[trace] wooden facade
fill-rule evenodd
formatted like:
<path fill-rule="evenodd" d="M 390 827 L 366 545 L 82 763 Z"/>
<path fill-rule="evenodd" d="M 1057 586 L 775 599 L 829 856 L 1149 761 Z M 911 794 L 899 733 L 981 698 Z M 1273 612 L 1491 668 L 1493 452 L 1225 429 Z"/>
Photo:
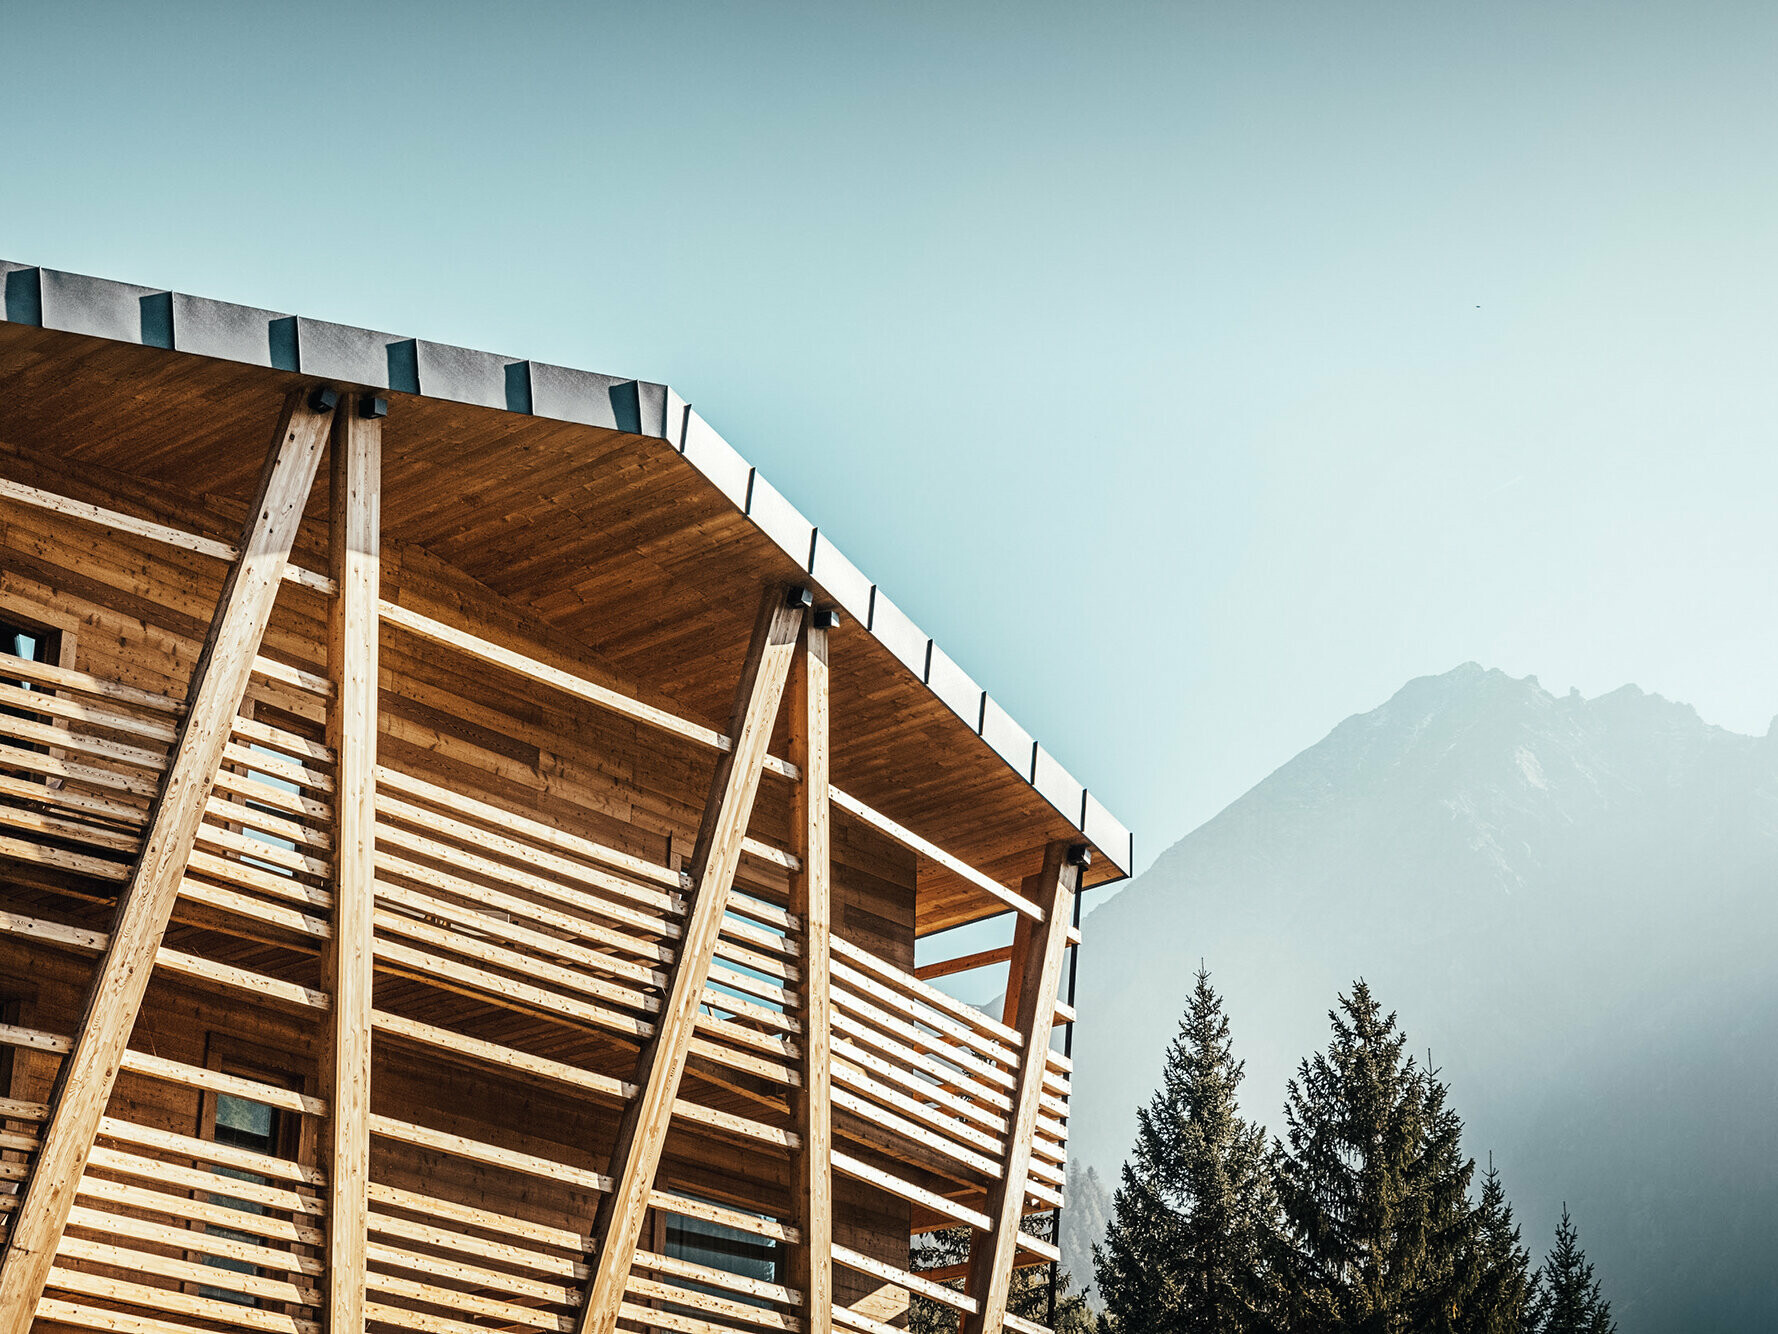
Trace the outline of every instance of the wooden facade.
<path fill-rule="evenodd" d="M 1031 1218 L 1061 1205 L 1070 1063 L 1051 1044 L 1076 895 L 1129 869 L 1129 834 L 669 389 L 4 263 L 0 267 L 0 1056 L 0 1334 L 72 1329 L 131 1334 L 357 1331 L 883 1331 L 903 1326 L 910 1291 L 952 1307 L 967 1332 L 1040 1328 L 1006 1310 L 1013 1268 L 1054 1262 Z M 910 1238 L 962 1225 L 972 1256 L 955 1287 L 911 1271 Z M 1005 1012 L 996 1020 L 938 990 L 932 978 L 984 966 L 1007 975 Z M 949 929 L 1008 914 L 1009 947 L 921 963 Z"/>

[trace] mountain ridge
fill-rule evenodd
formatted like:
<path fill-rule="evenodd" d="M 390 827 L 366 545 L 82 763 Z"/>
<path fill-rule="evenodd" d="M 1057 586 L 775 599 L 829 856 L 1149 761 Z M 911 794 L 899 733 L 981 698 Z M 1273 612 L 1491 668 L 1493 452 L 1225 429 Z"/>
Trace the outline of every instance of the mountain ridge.
<path fill-rule="evenodd" d="M 1285 1078 L 1325 1037 L 1325 1014 L 1337 991 L 1362 974 L 1400 1014 L 1416 1049 L 1431 1045 L 1471 1126 L 1471 1152 L 1495 1148 L 1536 1251 L 1563 1197 L 1575 1205 L 1603 1275 L 1620 1286 L 1624 1330 L 1737 1328 L 1735 1321 L 1778 1319 L 1778 1280 L 1737 1279 L 1712 1296 L 1684 1283 L 1650 1285 L 1663 1265 L 1705 1267 L 1708 1255 L 1663 1243 L 1654 1222 L 1662 1197 L 1623 1188 L 1638 1169 L 1691 1210 L 1686 1226 L 1722 1241 L 1686 1182 L 1721 1182 L 1740 1214 L 1778 1237 L 1778 1138 L 1745 1114 L 1778 1091 L 1778 1062 L 1734 1057 L 1778 1029 L 1778 995 L 1766 963 L 1778 934 L 1778 735 L 1751 737 L 1703 722 L 1692 707 L 1630 685 L 1590 699 L 1469 663 L 1409 682 L 1376 709 L 1349 718 L 1168 850 L 1127 888 L 1087 915 L 1081 959 L 1074 1129 L 1076 1159 L 1114 1185 L 1138 1104 L 1147 1098 L 1200 956 L 1228 998 L 1238 1054 L 1248 1059 L 1245 1114 L 1275 1127 Z M 1708 1089 L 1739 1092 L 1714 1110 L 1695 1106 Z M 1734 1180 L 1730 1144 L 1760 1168 Z M 1742 1258 L 1778 1272 L 1771 1242 Z M 1687 1068 L 1689 1090 L 1662 1080 L 1673 1068 Z"/>

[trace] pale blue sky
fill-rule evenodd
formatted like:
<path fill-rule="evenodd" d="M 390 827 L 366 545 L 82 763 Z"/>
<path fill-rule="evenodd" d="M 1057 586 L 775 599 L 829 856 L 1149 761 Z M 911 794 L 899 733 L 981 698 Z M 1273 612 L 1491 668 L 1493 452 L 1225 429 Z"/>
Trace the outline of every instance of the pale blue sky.
<path fill-rule="evenodd" d="M 1778 10 L 1768 5 L 1489 3 L 1127 5 L 197 6 L 10 3 L 0 118 L 0 256 L 673 383 L 1136 831 L 1142 864 L 1348 714 L 1375 706 L 1408 678 L 1472 659 L 1592 694 L 1632 680 L 1738 730 L 1762 732 L 1778 704 L 1778 541 L 1774 541 L 1778 324 Z"/>

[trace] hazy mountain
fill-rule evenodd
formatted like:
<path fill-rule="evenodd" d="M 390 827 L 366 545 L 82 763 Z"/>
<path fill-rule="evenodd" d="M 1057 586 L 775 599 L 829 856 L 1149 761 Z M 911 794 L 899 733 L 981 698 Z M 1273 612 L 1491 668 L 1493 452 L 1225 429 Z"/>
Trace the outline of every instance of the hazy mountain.
<path fill-rule="evenodd" d="M 1224 994 L 1246 1070 L 1244 1113 L 1276 1128 L 1286 1080 L 1302 1057 L 1325 1043 L 1334 995 L 1361 974 L 1445 1073 L 1479 1159 L 1493 1151 L 1535 1257 L 1548 1245 L 1566 1199 L 1626 1333 L 1778 1328 L 1778 735 L 1753 739 L 1704 724 L 1692 709 L 1628 687 L 1589 701 L 1470 664 L 1414 681 L 1374 712 L 1351 718 L 1164 854 L 1144 876 L 1088 916 L 1082 953 L 1072 1152 L 1113 1188 L 1139 1103 L 1148 1099 L 1201 957 Z"/>

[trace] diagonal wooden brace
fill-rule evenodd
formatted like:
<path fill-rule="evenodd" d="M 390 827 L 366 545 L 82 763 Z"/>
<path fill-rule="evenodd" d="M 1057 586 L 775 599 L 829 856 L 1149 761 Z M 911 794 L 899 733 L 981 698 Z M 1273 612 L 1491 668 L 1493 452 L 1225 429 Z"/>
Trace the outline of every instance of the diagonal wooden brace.
<path fill-rule="evenodd" d="M 62 1062 L 51 1096 L 49 1116 L 0 1267 L 0 1334 L 25 1334 L 33 1319 L 135 1022 L 215 778 L 301 522 L 333 416 L 331 397 L 319 408 L 299 392 L 285 406 L 240 543 L 240 556 L 230 568 L 187 694 L 187 707 L 131 878 L 122 895 L 71 1051 Z"/>
<path fill-rule="evenodd" d="M 787 601 L 781 591 L 768 596 L 759 616 L 736 696 L 729 734 L 732 744 L 718 762 L 690 866 L 692 896 L 654 1033 L 641 1052 L 636 1082 L 639 1090 L 621 1117 L 609 1173 L 614 1187 L 601 1201 L 591 1234 L 596 1247 L 577 1329 L 584 1334 L 611 1334 L 619 1314 L 686 1062 L 698 1007 L 707 979 L 804 614 L 801 601 Z"/>
<path fill-rule="evenodd" d="M 979 1305 L 961 1321 L 962 1334 L 1000 1334 L 1005 1320 L 1039 1110 L 1074 899 L 1079 887 L 1080 869 L 1069 861 L 1069 843 L 1050 844 L 1041 873 L 1025 883 L 1026 894 L 1042 909 L 1042 922 L 1019 919 L 1008 982 L 1007 1019 L 1022 1037 L 1008 1133 L 1004 1175 L 989 1190 L 986 1212 L 991 1222 L 988 1232 L 972 1236 L 966 1291 Z"/>

